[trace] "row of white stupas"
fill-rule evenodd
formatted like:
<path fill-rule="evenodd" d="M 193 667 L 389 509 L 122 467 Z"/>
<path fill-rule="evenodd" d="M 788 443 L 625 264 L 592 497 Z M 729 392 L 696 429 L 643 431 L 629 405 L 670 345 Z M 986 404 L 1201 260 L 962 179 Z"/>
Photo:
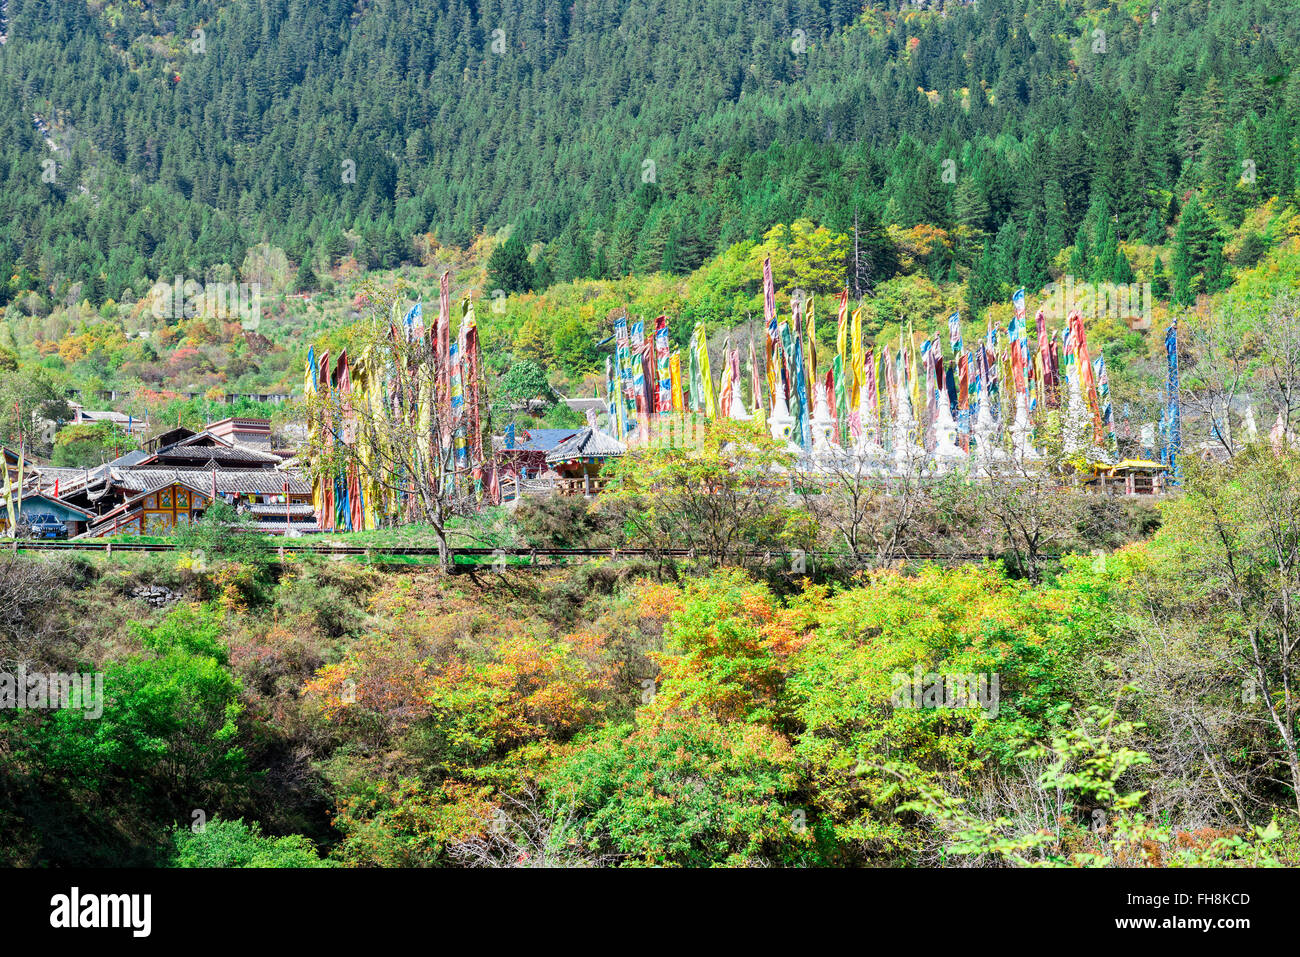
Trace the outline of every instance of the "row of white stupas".
<path fill-rule="evenodd" d="M 777 389 L 775 406 L 769 420 L 772 435 L 798 457 L 801 466 L 813 469 L 844 469 L 846 462 L 880 475 L 925 472 L 940 474 L 963 469 L 986 475 L 1013 469 L 1032 469 L 1044 461 L 1044 455 L 1032 444 L 1033 429 L 1024 392 L 1016 393 L 1014 418 L 1010 428 L 1010 450 L 1005 449 L 988 401 L 982 401 L 970 434 L 970 453 L 958 445 L 958 430 L 946 395 L 940 392 L 933 429 L 933 449 L 927 451 L 917 440 L 918 431 L 910 397 L 903 388 L 901 400 L 893 403 L 896 412 L 889 434 L 889 449 L 885 448 L 876 429 L 861 429 L 861 438 L 850 447 L 843 447 L 834 440 L 835 430 L 825 383 L 817 385 L 811 422 L 812 448 L 808 452 L 792 440 L 794 420 L 782 391 Z M 1069 381 L 1064 429 L 1066 454 L 1082 453 L 1092 461 L 1109 461 L 1109 454 L 1091 443 L 1092 424 L 1076 376 Z M 729 411 L 734 419 L 747 421 L 753 418 L 735 394 Z M 860 421 L 872 421 L 864 396 L 860 409 Z"/>

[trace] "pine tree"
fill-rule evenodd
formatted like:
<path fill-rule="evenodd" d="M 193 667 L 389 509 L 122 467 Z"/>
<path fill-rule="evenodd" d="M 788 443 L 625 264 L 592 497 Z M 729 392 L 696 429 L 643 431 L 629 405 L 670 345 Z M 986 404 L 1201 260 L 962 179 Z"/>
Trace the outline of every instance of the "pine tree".
<path fill-rule="evenodd" d="M 539 292 L 544 291 L 555 283 L 555 278 L 545 249 L 541 249 L 533 262 L 534 276 L 534 288 Z"/>
<path fill-rule="evenodd" d="M 318 285 L 318 278 L 312 268 L 309 255 L 303 255 L 294 280 L 294 292 L 306 292 L 316 289 Z"/>
<path fill-rule="evenodd" d="M 1068 262 L 1068 272 L 1078 279 L 1082 279 L 1086 274 L 1089 262 L 1089 243 L 1087 225 L 1083 223 L 1077 231 L 1074 244 Z"/>
<path fill-rule="evenodd" d="M 1115 224 L 1108 220 L 1100 231 L 1100 238 L 1096 252 L 1090 263 L 1090 278 L 1096 281 L 1105 282 L 1111 281 L 1116 268 L 1117 261 L 1119 254 Z"/>
<path fill-rule="evenodd" d="M 998 284 L 1009 289 L 1016 279 L 1020 244 L 1019 231 L 1013 219 L 1008 219 L 999 230 L 992 248 L 992 268 Z"/>
<path fill-rule="evenodd" d="M 1171 298 L 1173 303 L 1181 305 L 1190 305 L 1195 302 L 1200 278 L 1193 273 L 1192 266 L 1187 256 L 1176 249 L 1173 258 L 1173 282 Z"/>
<path fill-rule="evenodd" d="M 1002 282 L 997 272 L 994 251 L 990 242 L 986 240 L 984 246 L 973 267 L 967 281 L 967 309 L 973 314 L 977 315 L 990 305 L 1002 298 Z"/>
<path fill-rule="evenodd" d="M 1157 209 L 1152 209 L 1146 221 L 1142 234 L 1142 239 L 1146 244 L 1154 246 L 1163 244 L 1167 238 L 1166 229 L 1163 216 Z"/>
<path fill-rule="evenodd" d="M 1152 294 L 1154 298 L 1163 299 L 1167 298 L 1169 294 L 1169 286 L 1164 264 L 1160 256 L 1154 258 L 1152 277 Z"/>
<path fill-rule="evenodd" d="M 1059 181 L 1052 179 L 1044 185 L 1044 201 L 1045 211 L 1043 244 L 1050 261 L 1066 246 L 1065 203 L 1064 194 Z"/>
<path fill-rule="evenodd" d="M 1175 247 L 1173 257 L 1174 289 L 1173 296 L 1175 302 L 1184 305 L 1193 304 L 1199 292 L 1214 293 L 1223 288 L 1227 280 L 1227 272 L 1218 227 L 1201 204 L 1197 196 L 1193 196 L 1184 209 L 1174 239 Z"/>
<path fill-rule="evenodd" d="M 675 225 L 669 228 L 664 242 L 660 267 L 663 272 L 673 274 L 681 271 L 681 251 L 678 231 Z"/>
<path fill-rule="evenodd" d="M 536 279 L 533 267 L 529 261 L 526 249 L 516 236 L 512 235 L 506 241 L 495 248 L 487 263 L 487 285 L 492 290 L 501 289 L 507 293 L 524 292 L 534 289 L 536 285 Z"/>
<path fill-rule="evenodd" d="M 987 229 L 991 216 L 991 211 L 988 201 L 977 185 L 973 183 L 970 177 L 964 176 L 959 181 L 956 187 L 954 201 L 955 218 L 958 224 L 979 232 Z"/>
<path fill-rule="evenodd" d="M 1038 291 L 1050 281 L 1048 250 L 1039 223 L 1037 211 L 1030 211 L 1023 243 L 1020 252 L 1017 271 L 1019 283 L 1029 291 Z"/>
<path fill-rule="evenodd" d="M 1119 285 L 1123 285 L 1135 282 L 1135 275 L 1130 261 L 1125 253 L 1117 248 L 1110 281 Z"/>

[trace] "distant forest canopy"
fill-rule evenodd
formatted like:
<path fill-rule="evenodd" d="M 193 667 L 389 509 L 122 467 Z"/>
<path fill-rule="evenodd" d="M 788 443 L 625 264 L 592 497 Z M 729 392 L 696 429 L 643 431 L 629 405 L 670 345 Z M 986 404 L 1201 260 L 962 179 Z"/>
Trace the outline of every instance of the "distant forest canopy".
<path fill-rule="evenodd" d="M 885 229 L 929 224 L 947 231 L 924 264 L 934 282 L 972 281 L 974 304 L 993 297 L 988 274 L 1016 248 L 1015 270 L 1035 278 L 1058 251 L 1079 241 L 1162 243 L 1192 195 L 1199 195 L 1196 220 L 1234 230 L 1250 207 L 1296 196 L 1300 75 L 1292 71 L 1300 36 L 1298 0 L 1128 1 L 980 0 L 980 4 L 789 0 L 771 5 L 728 0 L 429 2 L 310 0 L 127 3 L 8 0 L 0 76 L 0 306 L 28 288 L 99 304 L 142 295 L 157 277 L 198 277 L 243 263 L 247 249 L 264 241 L 285 250 L 305 284 L 349 255 L 365 269 L 418 261 L 421 242 L 463 246 L 508 224 L 530 260 L 507 272 L 520 287 L 660 271 L 684 275 L 742 240 L 759 241 L 773 225 L 805 219 L 860 238 L 844 279 L 863 294 L 894 273 L 898 254 Z M 1206 268 L 1200 281 L 1208 292 L 1227 280 Z"/>

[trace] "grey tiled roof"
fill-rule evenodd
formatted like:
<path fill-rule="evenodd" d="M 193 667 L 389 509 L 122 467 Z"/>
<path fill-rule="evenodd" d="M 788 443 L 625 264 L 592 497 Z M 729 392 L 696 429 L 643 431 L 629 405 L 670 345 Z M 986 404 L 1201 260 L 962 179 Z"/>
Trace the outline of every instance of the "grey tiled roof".
<path fill-rule="evenodd" d="M 235 493 L 282 494 L 284 483 L 288 481 L 290 494 L 307 494 L 311 492 L 311 483 L 302 473 L 268 469 L 230 470 L 219 469 L 215 471 L 218 494 Z M 135 491 L 162 487 L 173 481 L 182 481 L 198 489 L 211 491 L 213 471 L 208 469 L 166 469 L 134 468 L 125 470 L 114 470 L 114 483 L 124 488 Z"/>
<path fill-rule="evenodd" d="M 142 450 L 138 449 L 134 449 L 127 452 L 121 456 L 112 460 L 108 464 L 118 468 L 132 466 L 149 458 L 149 454 Z"/>
<path fill-rule="evenodd" d="M 222 445 L 195 445 L 187 446 L 179 445 L 163 449 L 155 453 L 158 458 L 168 460 L 181 460 L 193 462 L 202 462 L 214 460 L 218 462 L 265 462 L 269 464 L 276 464 L 281 460 L 270 453 L 246 447 L 238 448 Z"/>
<path fill-rule="evenodd" d="M 545 456 L 548 465 L 583 457 L 611 457 L 623 455 L 627 450 L 625 445 L 607 434 L 586 426 L 574 436 L 555 447 Z"/>
<path fill-rule="evenodd" d="M 530 429 L 516 428 L 514 448 L 507 451 L 536 452 L 548 452 L 565 440 L 578 433 L 580 429 L 576 428 L 564 429 Z M 499 435 L 493 439 L 494 448 L 505 450 L 504 437 Z"/>
<path fill-rule="evenodd" d="M 291 529 L 298 532 L 311 533 L 317 533 L 321 531 L 318 523 L 314 519 L 310 521 L 295 521 L 291 523 Z M 284 532 L 285 522 L 263 521 L 254 521 L 253 526 L 257 531 Z"/>

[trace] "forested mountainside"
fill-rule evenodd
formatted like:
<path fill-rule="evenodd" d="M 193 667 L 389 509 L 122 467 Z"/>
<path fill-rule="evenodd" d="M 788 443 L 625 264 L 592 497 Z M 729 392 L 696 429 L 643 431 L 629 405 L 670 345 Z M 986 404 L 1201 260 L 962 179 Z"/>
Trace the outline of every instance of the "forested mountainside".
<path fill-rule="evenodd" d="M 865 292 L 896 268 L 884 226 L 961 228 L 925 264 L 935 278 L 964 276 L 1001 229 L 1052 254 L 1073 242 L 1090 210 L 1103 209 L 1121 241 L 1164 234 L 1190 192 L 1202 192 L 1222 224 L 1233 228 L 1250 205 L 1296 192 L 1295 128 L 1300 117 L 1300 77 L 1294 74 L 1300 3 L 1254 0 L 1202 2 L 983 0 L 977 4 L 796 0 L 768 5 L 726 0 L 432 2 L 299 0 L 133 2 L 8 0 L 0 65 L 0 263 L 6 300 L 29 288 L 99 304 L 140 295 L 156 278 L 240 266 L 248 248 L 263 240 L 322 270 L 353 253 L 364 268 L 413 262 L 430 237 L 458 246 L 509 224 L 524 243 L 538 243 L 531 284 L 659 271 L 684 274 L 732 245 L 803 217 L 861 239 L 850 285 Z"/>
<path fill-rule="evenodd" d="M 1292 610 L 1300 597 L 1300 179 L 1299 0 L 1001 0 L 866 3 L 861 0 L 239 0 L 0 0 L 0 440 L 35 463 L 88 470 L 163 432 L 235 414 L 272 416 L 328 516 L 362 484 L 348 454 L 410 497 L 360 531 L 330 532 L 328 555 L 256 531 L 267 508 L 306 509 L 275 476 L 282 500 L 169 504 L 172 551 L 35 554 L 16 540 L 0 551 L 0 867 L 117 866 L 1300 866 L 1300 674 Z M 446 473 L 432 454 L 525 425 L 577 426 L 583 418 L 560 398 L 603 392 L 612 319 L 668 317 L 672 342 L 693 338 L 700 392 L 765 315 L 764 262 L 780 319 L 802 298 L 793 354 L 773 360 L 795 395 L 818 353 L 845 374 L 835 309 L 846 285 L 855 303 L 853 349 L 943 333 L 1008 327 L 1016 288 L 1033 316 L 1054 283 L 1140 290 L 1141 309 L 1088 293 L 1087 335 L 1072 325 L 1064 385 L 1097 375 L 1098 394 L 1043 392 L 1037 428 L 984 429 L 994 406 L 1010 420 L 1025 326 L 1007 334 L 1010 374 L 986 369 L 973 452 L 914 470 L 912 410 L 952 411 L 936 387 L 922 407 L 914 360 L 877 364 L 894 399 L 889 453 L 874 450 L 873 371 L 855 455 L 802 454 L 734 412 L 709 413 L 697 439 L 610 448 L 601 474 L 512 483 L 526 493 L 506 505 L 471 501 L 468 481 L 417 484 Z M 430 317 L 443 275 L 457 304 L 478 298 L 470 361 L 368 361 L 365 389 L 338 358 L 419 300 Z M 257 288 L 256 306 L 154 309 L 157 281 Z M 1167 459 L 1108 466 L 1088 459 L 1086 401 L 1132 453 Z M 412 466 L 375 454 L 365 408 L 391 423 L 407 416 Z M 308 346 L 332 357 L 339 383 L 297 403 Z M 69 422 L 73 398 L 128 422 Z M 527 449 L 471 459 L 499 474 Z M 471 428 L 423 411 L 470 406 Z M 8 480 L 12 509 L 34 498 Z"/>

